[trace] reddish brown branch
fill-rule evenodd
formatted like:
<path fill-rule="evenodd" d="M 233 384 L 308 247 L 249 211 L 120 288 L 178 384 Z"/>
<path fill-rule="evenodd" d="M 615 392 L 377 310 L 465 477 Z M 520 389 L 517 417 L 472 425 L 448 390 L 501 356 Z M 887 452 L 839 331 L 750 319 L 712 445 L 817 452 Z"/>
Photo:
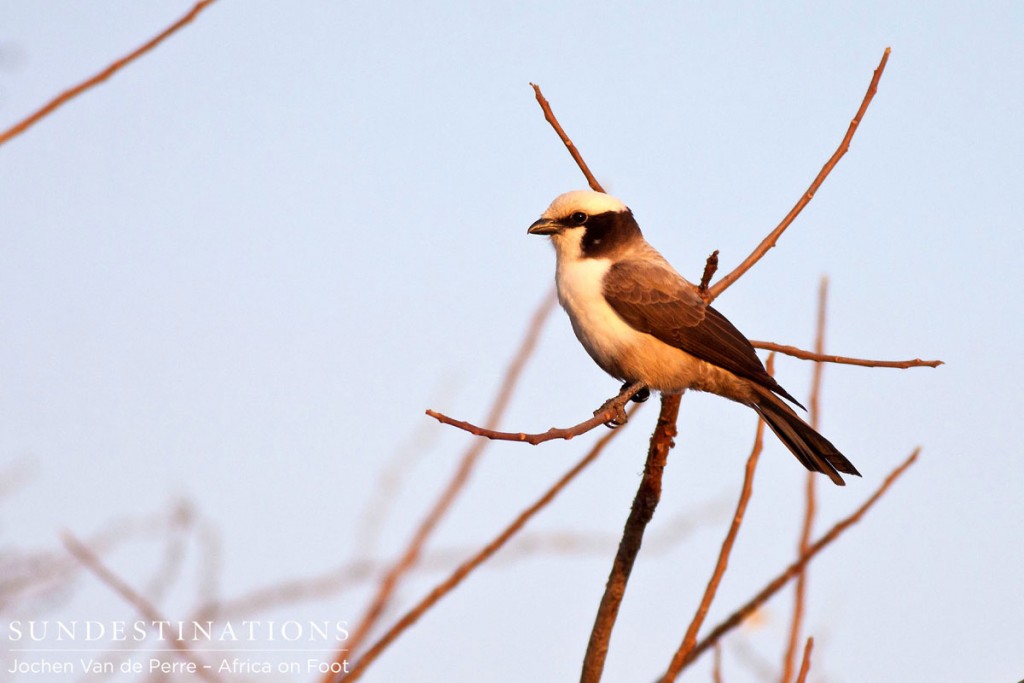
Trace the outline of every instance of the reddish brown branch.
<path fill-rule="evenodd" d="M 153 604 L 103 564 L 99 557 L 83 543 L 66 531 L 62 536 L 63 545 L 82 565 L 88 569 L 102 582 L 138 611 L 149 623 L 167 623 L 167 619 L 161 614 Z M 205 664 L 197 653 L 193 651 L 185 640 L 178 638 L 169 640 L 172 646 L 183 660 L 194 664 L 198 676 L 208 681 L 217 681 L 221 680 L 214 673 L 213 667 Z"/>
<path fill-rule="evenodd" d="M 752 340 L 751 344 L 756 348 L 780 353 L 804 360 L 869 367 L 905 369 L 915 367 L 930 367 L 934 368 L 944 364 L 942 360 L 923 360 L 919 359 L 895 361 L 873 360 L 822 354 L 804 350 L 797 347 L 778 344 L 773 342 Z"/>
<path fill-rule="evenodd" d="M 653 515 L 660 498 L 662 476 L 669 451 L 673 447 L 681 395 L 663 395 L 661 411 L 651 440 L 643 476 L 632 506 L 604 593 L 601 600 L 584 659 L 581 676 L 581 683 L 597 683 L 601 678 L 612 631 L 633 565 L 640 549 L 644 532 Z"/>
<path fill-rule="evenodd" d="M 536 445 L 550 440 L 559 439 L 569 440 L 588 432 L 599 426 L 619 419 L 626 403 L 644 386 L 638 383 L 623 388 L 617 396 L 608 400 L 594 413 L 594 417 L 568 428 L 553 428 L 541 433 L 504 432 L 477 426 L 467 422 L 458 420 L 433 410 L 426 410 L 426 414 L 445 424 L 456 427 L 477 436 L 481 436 L 491 440 L 514 441 Z"/>
<path fill-rule="evenodd" d="M 202 0 L 194 5 L 191 10 L 156 36 L 132 52 L 117 60 L 101 71 L 90 78 L 64 91 L 38 110 L 0 134 L 0 146 L 25 131 L 40 120 L 76 96 L 108 79 L 118 71 L 144 54 L 150 51 L 174 33 L 192 21 L 202 11 L 215 0 Z"/>
<path fill-rule="evenodd" d="M 538 85 L 530 83 L 534 91 L 538 103 L 542 109 L 546 121 L 550 124 L 566 147 L 580 169 L 586 178 L 591 189 L 604 193 L 604 189 L 593 175 L 574 144 L 564 131 L 554 114 L 549 103 L 543 95 Z"/>
<path fill-rule="evenodd" d="M 753 447 L 747 461 L 741 493 L 732 522 L 721 547 L 717 562 L 698 608 L 687 630 L 683 640 L 661 681 L 667 683 L 675 680 L 696 643 L 700 627 L 702 626 L 726 569 L 733 546 L 744 517 L 747 504 L 752 494 L 753 478 L 762 448 L 764 423 L 758 420 Z M 769 373 L 772 365 L 769 361 Z"/>
<path fill-rule="evenodd" d="M 461 565 L 444 581 L 439 584 L 426 596 L 402 617 L 351 666 L 350 673 L 343 679 L 348 683 L 357 680 L 391 643 L 418 620 L 425 612 L 455 588 L 473 571 L 491 557 L 535 515 L 555 498 L 570 482 L 595 460 L 605 447 L 620 431 L 613 431 L 605 434 L 579 462 L 564 475 L 535 502 L 527 508 L 503 531 L 490 543 Z"/>
<path fill-rule="evenodd" d="M 849 125 L 847 132 L 839 146 L 800 199 L 779 224 L 738 267 L 718 281 L 710 290 L 711 300 L 715 299 L 764 256 L 776 243 L 782 234 L 809 203 L 826 178 L 848 150 L 851 140 L 876 92 L 879 81 L 883 73 L 890 54 L 890 48 L 886 48 L 867 90 L 859 109 Z"/>
<path fill-rule="evenodd" d="M 762 590 L 720 624 L 698 643 L 685 662 L 684 667 L 690 664 L 725 635 L 739 625 L 789 582 L 819 553 L 860 520 L 889 489 L 892 485 L 917 459 L 920 449 L 915 449 L 907 459 L 892 471 L 879 488 L 854 513 L 835 524 L 829 531 L 808 547 L 808 551 L 767 584 Z"/>
<path fill-rule="evenodd" d="M 341 650 L 336 654 L 336 662 L 340 663 L 347 659 L 363 641 L 380 618 L 400 580 L 418 560 L 427 540 L 465 486 L 480 456 L 488 442 L 480 440 L 472 444 L 463 456 L 453 476 L 417 529 L 402 555 L 384 575 L 370 604 Z M 519 349 L 506 370 L 505 378 L 486 419 L 489 428 L 497 425 L 505 411 L 524 367 L 534 350 L 542 328 L 554 308 L 555 298 L 553 291 L 547 294 L 535 311 Z M 325 683 L 333 681 L 334 677 L 329 674 L 324 679 Z"/>

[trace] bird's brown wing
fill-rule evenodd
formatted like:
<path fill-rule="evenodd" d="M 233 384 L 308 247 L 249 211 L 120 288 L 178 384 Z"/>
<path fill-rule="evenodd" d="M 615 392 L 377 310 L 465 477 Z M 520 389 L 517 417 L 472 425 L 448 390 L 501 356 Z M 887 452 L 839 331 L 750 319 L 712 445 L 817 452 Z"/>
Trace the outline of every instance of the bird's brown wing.
<path fill-rule="evenodd" d="M 665 266 L 645 260 L 628 260 L 615 263 L 606 274 L 603 283 L 603 294 L 613 310 L 631 326 L 702 360 L 727 370 L 740 377 L 751 380 L 799 405 L 765 370 L 749 341 L 725 317 L 704 302 L 691 285 Z"/>

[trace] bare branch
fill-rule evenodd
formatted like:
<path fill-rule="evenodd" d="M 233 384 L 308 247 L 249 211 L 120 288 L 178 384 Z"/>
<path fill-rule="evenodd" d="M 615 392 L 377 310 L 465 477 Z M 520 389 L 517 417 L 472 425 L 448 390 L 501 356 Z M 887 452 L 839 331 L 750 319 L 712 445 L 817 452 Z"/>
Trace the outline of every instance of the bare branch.
<path fill-rule="evenodd" d="M 537 101 L 542 109 L 546 120 L 551 125 L 562 141 L 586 178 L 591 189 L 604 194 L 604 189 L 593 175 L 574 144 L 561 127 L 551 108 L 549 103 L 543 95 L 538 84 L 529 83 L 534 90 Z"/>
<path fill-rule="evenodd" d="M 200 0 L 187 13 L 149 41 L 130 53 L 117 60 L 101 71 L 90 78 L 64 91 L 38 110 L 0 134 L 0 146 L 25 131 L 40 120 L 73 98 L 108 79 L 118 71 L 144 54 L 150 51 L 174 33 L 192 21 L 202 11 L 215 0 Z"/>
<path fill-rule="evenodd" d="M 105 584 L 132 606 L 150 623 L 164 623 L 168 621 L 161 614 L 154 605 L 103 564 L 99 558 L 84 544 L 66 531 L 62 536 L 62 540 L 68 552 Z M 195 664 L 196 674 L 207 681 L 220 681 L 218 677 L 214 675 L 212 666 L 205 665 L 196 652 L 192 651 L 187 642 L 179 638 L 175 638 L 169 642 L 184 660 Z"/>
<path fill-rule="evenodd" d="M 535 515 L 555 498 L 570 482 L 595 460 L 609 442 L 620 432 L 612 431 L 604 435 L 579 462 L 564 475 L 535 502 L 527 508 L 503 531 L 490 543 L 461 565 L 444 581 L 439 584 L 426 596 L 402 617 L 352 665 L 350 672 L 344 679 L 348 683 L 355 682 L 388 646 L 435 604 L 455 588 L 472 572 L 491 557 Z"/>
<path fill-rule="evenodd" d="M 915 449 L 907 459 L 892 471 L 879 488 L 854 513 L 835 524 L 829 531 L 808 547 L 808 551 L 767 584 L 759 593 L 731 615 L 698 643 L 685 662 L 684 667 L 690 664 L 727 633 L 740 624 L 798 574 L 806 564 L 850 527 L 857 523 L 876 502 L 888 491 L 891 486 L 917 459 L 920 449 Z"/>
<path fill-rule="evenodd" d="M 597 683 L 601 678 L 612 631 L 633 565 L 639 552 L 646 526 L 652 518 L 661 495 L 661 480 L 669 451 L 675 445 L 673 440 L 677 433 L 676 424 L 682 394 L 667 395 L 663 393 L 661 411 L 652 437 L 643 476 L 626 522 L 624 531 L 603 596 L 601 600 L 584 659 L 580 683 Z"/>
<path fill-rule="evenodd" d="M 823 167 L 808 189 L 781 222 L 738 267 L 718 281 L 710 290 L 712 300 L 719 296 L 756 263 L 775 245 L 779 238 L 811 200 L 823 182 L 846 152 L 857 128 L 877 90 L 878 83 L 883 73 L 890 54 L 890 48 L 887 47 L 870 83 L 859 109 L 850 124 L 846 134 L 836 151 Z"/>
<path fill-rule="evenodd" d="M 944 364 L 942 360 L 923 360 L 919 359 L 895 361 L 873 360 L 822 354 L 804 350 L 793 346 L 777 344 L 773 342 L 752 340 L 750 343 L 756 348 L 780 353 L 804 360 L 869 367 L 905 369 L 915 367 L 930 367 L 934 368 Z"/>
<path fill-rule="evenodd" d="M 524 442 L 533 445 L 556 439 L 568 440 L 586 433 L 603 424 L 612 423 L 619 419 L 626 403 L 644 387 L 641 382 L 624 387 L 618 395 L 608 400 L 594 413 L 594 417 L 568 428 L 553 428 L 541 433 L 503 432 L 481 427 L 449 417 L 433 410 L 426 410 L 426 414 L 445 424 L 456 427 L 477 436 L 493 440 Z"/>

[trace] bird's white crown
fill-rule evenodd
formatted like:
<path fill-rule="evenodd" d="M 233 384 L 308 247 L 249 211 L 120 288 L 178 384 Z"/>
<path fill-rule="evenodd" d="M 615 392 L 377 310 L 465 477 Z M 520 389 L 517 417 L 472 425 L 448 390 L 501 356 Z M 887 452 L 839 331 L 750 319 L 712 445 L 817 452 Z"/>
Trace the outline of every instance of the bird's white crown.
<path fill-rule="evenodd" d="M 577 211 L 581 211 L 590 215 L 598 214 L 606 212 L 620 212 L 628 210 L 627 206 L 620 200 L 610 195 L 590 190 L 577 190 L 565 193 L 555 198 L 543 215 L 544 218 L 556 219 L 563 218 Z"/>

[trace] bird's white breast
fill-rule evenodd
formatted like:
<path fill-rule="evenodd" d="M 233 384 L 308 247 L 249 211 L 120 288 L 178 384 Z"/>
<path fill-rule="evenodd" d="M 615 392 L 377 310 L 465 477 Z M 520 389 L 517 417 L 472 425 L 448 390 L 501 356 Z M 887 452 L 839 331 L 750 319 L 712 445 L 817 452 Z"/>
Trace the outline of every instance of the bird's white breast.
<path fill-rule="evenodd" d="M 583 259 L 568 261 L 560 258 L 556 271 L 556 280 L 559 300 L 569 317 L 576 336 L 588 352 L 601 367 L 614 376 L 622 377 L 620 358 L 640 341 L 641 334 L 626 323 L 609 305 L 603 293 L 603 278 L 614 263 L 609 259 Z"/>

